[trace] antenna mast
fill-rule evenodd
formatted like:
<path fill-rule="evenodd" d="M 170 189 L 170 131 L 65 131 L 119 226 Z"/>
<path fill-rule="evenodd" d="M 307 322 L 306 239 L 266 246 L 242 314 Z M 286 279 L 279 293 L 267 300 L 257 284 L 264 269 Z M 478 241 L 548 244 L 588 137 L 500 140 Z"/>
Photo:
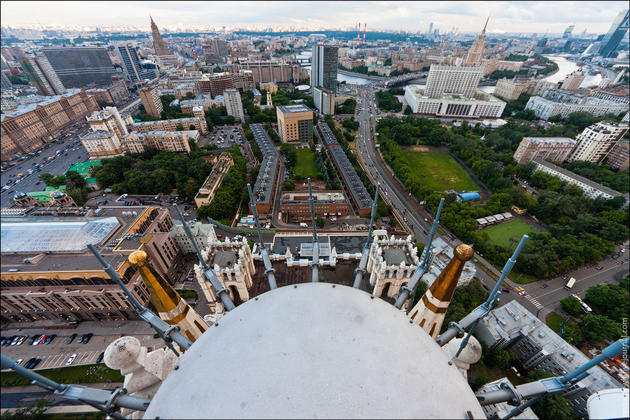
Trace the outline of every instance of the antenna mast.
<path fill-rule="evenodd" d="M 224 287 L 212 269 L 206 263 L 200 251 L 197 243 L 189 227 L 177 205 L 178 204 L 173 204 L 179 217 L 182 222 L 184 230 L 190 241 L 196 253 L 204 272 L 204 275 L 211 284 L 226 310 L 229 311 L 235 308 L 235 306 L 231 298 L 230 298 L 228 290 Z"/>
<path fill-rule="evenodd" d="M 353 285 L 354 288 L 359 288 L 360 283 L 363 277 L 367 263 L 371 241 L 372 235 L 373 224 L 376 212 L 377 206 L 378 195 L 380 187 L 380 183 L 377 183 L 373 202 L 371 212 L 370 224 L 369 227 L 368 234 L 363 250 L 362 255 L 359 266 L 355 270 L 355 277 Z"/>
<path fill-rule="evenodd" d="M 311 266 L 312 268 L 312 282 L 318 282 L 318 278 L 319 258 L 319 251 L 315 218 L 314 206 L 313 201 L 311 185 L 311 178 L 308 178 L 309 205 L 310 209 L 313 228 L 313 238 L 312 242 L 313 248 L 313 253 Z"/>
<path fill-rule="evenodd" d="M 265 273 L 267 277 L 269 285 L 271 290 L 277 288 L 276 280 L 274 274 L 275 270 L 273 269 L 269 258 L 269 254 L 264 243 L 260 226 L 256 204 L 250 184 L 248 182 L 247 187 L 250 199 L 250 206 L 255 219 L 259 240 L 260 253 L 264 264 L 265 269 Z"/>
<path fill-rule="evenodd" d="M 406 285 L 401 288 L 401 291 L 394 305 L 396 308 L 400 309 L 406 300 L 415 293 L 419 282 L 427 267 L 426 266 L 431 256 L 432 252 L 431 250 L 433 238 L 439 224 L 439 220 L 445 199 L 443 197 L 440 202 L 435 216 L 426 247 L 425 255 L 422 261 Z M 407 309 L 410 310 L 412 306 L 410 301 Z"/>

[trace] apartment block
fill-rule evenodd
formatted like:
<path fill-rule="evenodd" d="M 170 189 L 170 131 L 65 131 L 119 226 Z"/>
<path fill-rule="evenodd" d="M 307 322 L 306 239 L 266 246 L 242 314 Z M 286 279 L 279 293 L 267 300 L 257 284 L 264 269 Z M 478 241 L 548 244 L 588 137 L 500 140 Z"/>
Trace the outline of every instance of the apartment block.
<path fill-rule="evenodd" d="M 100 47 L 86 46 L 88 47 L 47 47 L 42 49 L 43 54 L 45 55 L 58 77 L 66 88 L 79 88 L 97 85 L 97 86 L 108 85 L 112 84 L 112 77 L 115 73 L 115 69 L 106 48 Z"/>
<path fill-rule="evenodd" d="M 19 61 L 23 70 L 41 95 L 50 96 L 64 94 L 66 90 L 63 84 L 59 78 L 46 57 L 42 55 L 38 56 L 27 57 Z"/>
<path fill-rule="evenodd" d="M 561 83 L 561 88 L 565 90 L 569 90 L 570 91 L 579 89 L 586 76 L 581 70 L 577 70 L 566 76 L 566 77 Z"/>
<path fill-rule="evenodd" d="M 328 190 L 324 191 L 313 191 L 313 203 L 315 215 L 319 217 L 326 217 L 347 216 L 350 212 L 350 206 L 343 195 L 343 191 L 333 190 Z M 280 210 L 288 222 L 294 222 L 311 221 L 311 216 L 309 202 L 309 196 L 307 191 L 284 191 L 281 197 Z"/>
<path fill-rule="evenodd" d="M 201 107 L 204 111 L 210 108 L 224 106 L 224 99 L 222 96 L 218 96 L 213 99 L 203 99 L 181 100 L 180 105 L 182 112 L 192 114 L 193 108 L 197 107 Z"/>
<path fill-rule="evenodd" d="M 319 111 L 322 115 L 334 115 L 335 111 L 335 96 L 336 96 L 333 92 L 321 87 L 317 87 L 312 89 L 313 93 L 314 105 Z"/>
<path fill-rule="evenodd" d="M 307 143 L 312 141 L 313 137 L 313 111 L 304 105 L 277 106 L 277 118 L 279 134 L 282 141 L 286 143 Z"/>
<path fill-rule="evenodd" d="M 481 91 L 477 91 L 474 97 L 469 97 L 459 94 L 443 94 L 437 98 L 428 97 L 419 85 L 409 85 L 405 87 L 405 93 L 404 97 L 406 102 L 411 108 L 413 113 L 432 116 L 458 118 L 500 118 L 503 113 L 506 103 L 492 96 Z"/>
<path fill-rule="evenodd" d="M 537 158 L 544 160 L 548 160 L 556 162 L 561 162 L 565 161 L 570 153 L 576 145 L 576 141 L 569 138 L 561 137 L 524 137 L 521 141 L 513 156 L 515 161 L 522 164 L 528 163 Z"/>
<path fill-rule="evenodd" d="M 565 119 L 570 113 L 577 112 L 586 112 L 596 116 L 604 115 L 608 113 L 619 114 L 628 110 L 628 106 L 625 104 L 610 102 L 602 99 L 591 97 L 580 99 L 576 102 L 564 102 L 556 101 L 538 96 L 532 96 L 529 100 L 525 108 L 533 110 L 538 118 L 547 120 L 553 116 L 558 115 Z"/>
<path fill-rule="evenodd" d="M 120 138 L 112 132 L 108 131 L 99 130 L 95 131 L 91 131 L 80 137 L 81 142 L 91 158 L 99 158 L 116 156 L 122 154 L 123 150 Z"/>
<path fill-rule="evenodd" d="M 139 93 L 141 100 L 146 112 L 150 115 L 154 117 L 159 118 L 163 110 L 163 106 L 161 100 L 159 92 L 156 86 L 139 89 Z"/>
<path fill-rule="evenodd" d="M 630 145 L 628 139 L 620 139 L 611 150 L 608 155 L 607 159 L 607 163 L 611 168 L 619 170 L 628 170 L 630 166 Z"/>
<path fill-rule="evenodd" d="M 78 218 L 67 222 L 55 217 L 28 217 L 2 219 L 3 238 L 0 271 L 0 281 L 2 288 L 0 299 L 0 318 L 3 324 L 9 322 L 30 322 L 40 320 L 53 320 L 58 322 L 138 319 L 133 308 L 119 286 L 112 281 L 87 247 L 88 243 L 98 245 L 102 255 L 119 275 L 133 295 L 141 304 L 146 305 L 150 302 L 150 296 L 137 269 L 128 262 L 127 258 L 133 251 L 140 250 L 147 252 L 155 269 L 173 285 L 176 280 L 176 270 L 181 253 L 170 233 L 173 223 L 168 210 L 154 207 L 131 207 L 124 209 L 104 206 L 99 218 Z"/>
<path fill-rule="evenodd" d="M 243 108 L 239 91 L 236 89 L 226 89 L 224 92 L 224 100 L 226 108 L 228 114 L 234 117 L 237 121 L 244 122 L 245 120 Z"/>
<path fill-rule="evenodd" d="M 577 145 L 568 160 L 582 160 L 597 163 L 601 163 L 618 141 L 628 130 L 628 125 L 602 121 L 585 128 L 576 138 Z"/>
<path fill-rule="evenodd" d="M 89 114 L 98 109 L 98 105 L 93 97 L 89 97 L 85 92 L 78 89 L 69 89 L 65 94 L 47 97 L 42 101 L 35 104 L 30 104 L 17 107 L 15 111 L 8 113 L 3 113 L 1 117 L 2 138 L 1 147 L 1 161 L 7 161 L 12 159 L 14 154 L 24 154 L 37 149 L 58 136 L 63 128 L 80 121 Z"/>
<path fill-rule="evenodd" d="M 306 76 L 305 72 L 298 62 L 257 61 L 247 61 L 243 62 L 239 62 L 235 64 L 235 69 L 251 70 L 255 84 L 274 82 L 286 82 L 295 83 L 303 80 Z"/>
<path fill-rule="evenodd" d="M 590 180 L 565 169 L 555 165 L 549 162 L 538 159 L 534 159 L 533 161 L 536 165 L 536 170 L 555 176 L 566 182 L 570 185 L 575 185 L 582 189 L 584 193 L 588 198 L 594 199 L 598 197 L 602 197 L 609 200 L 621 196 L 626 199 L 624 207 L 627 207 L 630 196 L 628 193 L 624 194 Z"/>
<path fill-rule="evenodd" d="M 177 131 L 177 125 L 181 124 L 184 129 L 190 129 L 190 125 L 194 125 L 196 130 L 205 135 L 208 131 L 206 121 L 197 117 L 192 117 L 190 118 L 185 118 L 165 120 L 135 122 L 127 126 L 128 130 L 143 133 L 150 131 Z"/>
<path fill-rule="evenodd" d="M 217 162 L 213 167 L 211 172 L 200 188 L 194 199 L 197 208 L 211 203 L 217 190 L 221 184 L 224 177 L 232 167 L 234 163 L 231 154 L 228 152 L 222 152 Z"/>
<path fill-rule="evenodd" d="M 101 88 L 97 88 L 87 89 L 86 92 L 89 96 L 94 96 L 97 102 L 101 104 L 110 104 L 114 105 L 120 103 L 128 97 L 129 93 L 124 81 L 118 81 L 109 86 Z"/>
<path fill-rule="evenodd" d="M 518 99 L 520 95 L 527 92 L 531 87 L 534 81 L 529 80 L 525 80 L 517 79 L 509 80 L 506 78 L 501 78 L 497 83 L 493 95 L 499 98 L 503 99 L 507 101 L 514 101 Z"/>
<path fill-rule="evenodd" d="M 122 138 L 122 147 L 124 151 L 135 154 L 144 152 L 146 147 L 156 148 L 154 149 L 176 152 L 183 152 L 190 153 L 189 139 L 196 143 L 199 138 L 199 132 L 196 130 L 186 130 L 184 131 L 150 131 L 142 133 L 136 132 L 131 132 Z"/>
<path fill-rule="evenodd" d="M 127 134 L 128 134 L 127 125 L 133 123 L 133 118 L 128 114 L 123 118 L 116 107 L 106 107 L 99 111 L 94 111 L 90 116 L 86 118 L 91 130 L 96 131 L 101 131 L 112 132 L 119 141 Z"/>

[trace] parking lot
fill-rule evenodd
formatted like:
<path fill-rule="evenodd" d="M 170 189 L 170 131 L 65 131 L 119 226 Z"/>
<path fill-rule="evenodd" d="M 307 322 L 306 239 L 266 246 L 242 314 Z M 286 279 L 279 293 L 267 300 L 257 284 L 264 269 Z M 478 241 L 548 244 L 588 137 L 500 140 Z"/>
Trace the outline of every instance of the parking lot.
<path fill-rule="evenodd" d="M 58 335 L 53 341 L 48 344 L 29 345 L 28 341 L 31 336 L 23 341 L 22 345 L 6 346 L 2 346 L 1 349 L 3 354 L 15 360 L 22 359 L 21 365 L 24 365 L 30 358 L 38 358 L 42 361 L 36 366 L 34 370 L 48 369 L 65 367 L 68 360 L 75 353 L 76 357 L 70 365 L 71 366 L 94 364 L 101 353 L 104 352 L 107 346 L 119 336 L 117 335 L 94 335 L 87 344 L 78 343 L 79 335 L 69 344 L 65 342 L 72 333 L 69 331 L 63 333 L 64 335 Z M 163 340 L 153 338 L 153 335 L 134 335 L 143 345 L 153 349 L 164 347 Z M 48 336 L 56 332 L 42 332 Z M 6 332 L 2 336 L 7 337 Z"/>
<path fill-rule="evenodd" d="M 222 150 L 230 148 L 235 143 L 240 144 L 238 143 L 244 139 L 244 134 L 241 127 L 237 125 L 224 125 L 220 126 L 216 126 L 211 133 L 207 144 L 211 144 L 216 145 L 218 149 Z"/>

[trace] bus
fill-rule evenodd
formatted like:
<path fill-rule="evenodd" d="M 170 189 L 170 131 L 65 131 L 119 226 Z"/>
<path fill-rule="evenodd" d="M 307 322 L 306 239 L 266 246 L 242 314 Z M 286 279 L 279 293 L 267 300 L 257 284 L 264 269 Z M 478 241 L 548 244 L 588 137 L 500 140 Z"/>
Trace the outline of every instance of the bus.
<path fill-rule="evenodd" d="M 568 290 L 570 290 L 574 285 L 576 281 L 576 279 L 572 277 L 567 281 L 567 282 L 564 287 Z"/>

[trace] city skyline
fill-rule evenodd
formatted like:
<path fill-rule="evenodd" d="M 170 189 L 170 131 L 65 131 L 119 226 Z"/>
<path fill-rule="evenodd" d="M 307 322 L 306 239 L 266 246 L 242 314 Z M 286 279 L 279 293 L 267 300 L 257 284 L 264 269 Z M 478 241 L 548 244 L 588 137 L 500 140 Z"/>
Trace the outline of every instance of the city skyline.
<path fill-rule="evenodd" d="M 108 2 L 2 2 L 2 27 L 65 27 L 74 29 L 90 27 L 108 28 L 122 27 L 146 30 L 150 14 L 161 29 L 173 31 L 196 27 L 266 29 L 272 26 L 275 30 L 288 29 L 354 29 L 357 23 L 367 24 L 367 30 L 402 30 L 412 32 L 426 32 L 430 24 L 442 32 L 458 28 L 458 32 L 478 32 L 489 15 L 488 34 L 513 32 L 532 33 L 562 33 L 568 25 L 575 24 L 574 32 L 605 33 L 620 10 L 627 7 L 627 3 L 619 1 L 597 2 L 427 2 L 294 2 L 289 9 L 284 2 L 118 2 L 114 9 Z M 65 13 L 70 6 L 73 10 L 72 14 Z"/>

